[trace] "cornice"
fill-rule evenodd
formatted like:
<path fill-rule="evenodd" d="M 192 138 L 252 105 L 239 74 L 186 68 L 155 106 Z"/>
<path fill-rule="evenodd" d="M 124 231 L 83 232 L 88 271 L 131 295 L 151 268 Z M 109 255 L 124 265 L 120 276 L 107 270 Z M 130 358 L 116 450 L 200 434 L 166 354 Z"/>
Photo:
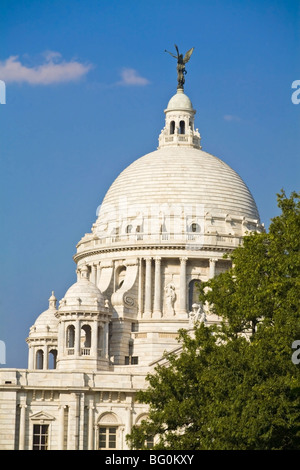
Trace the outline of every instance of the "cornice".
<path fill-rule="evenodd" d="M 189 248 L 184 245 L 170 245 L 166 246 L 150 244 L 149 245 L 137 246 L 138 245 L 113 247 L 111 246 L 106 248 L 96 249 L 89 250 L 81 253 L 75 254 L 73 257 L 73 259 L 76 263 L 82 259 L 88 257 L 101 254 L 108 253 L 113 253 L 130 251 L 159 250 L 181 250 L 194 253 L 198 251 L 210 251 L 219 252 L 230 253 L 238 246 L 231 247 L 227 247 L 221 246 L 219 247 L 211 245 L 204 245 L 193 250 Z"/>

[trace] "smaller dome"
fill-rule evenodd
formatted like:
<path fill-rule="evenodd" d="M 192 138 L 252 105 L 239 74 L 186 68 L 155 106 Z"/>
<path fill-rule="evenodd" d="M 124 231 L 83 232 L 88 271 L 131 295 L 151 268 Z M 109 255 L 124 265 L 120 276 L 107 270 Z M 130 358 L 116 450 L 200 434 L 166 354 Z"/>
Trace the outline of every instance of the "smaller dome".
<path fill-rule="evenodd" d="M 87 266 L 83 266 L 80 275 L 80 279 L 69 288 L 66 293 L 63 299 L 61 299 L 59 307 L 59 311 L 67 311 L 71 309 L 74 310 L 80 310 L 84 309 L 93 310 L 105 309 L 105 300 L 103 295 L 99 289 L 88 278 L 88 270 Z"/>
<path fill-rule="evenodd" d="M 58 322 L 55 316 L 55 314 L 56 310 L 51 310 L 49 309 L 39 315 L 34 324 L 36 331 L 48 330 L 49 331 L 51 330 L 52 332 L 57 331 L 58 326 Z"/>
<path fill-rule="evenodd" d="M 191 101 L 188 96 L 184 94 L 183 90 L 179 89 L 177 92 L 169 101 L 166 111 L 177 110 L 183 110 L 194 111 L 193 108 Z"/>
<path fill-rule="evenodd" d="M 58 321 L 55 315 L 57 311 L 56 306 L 56 302 L 57 300 L 54 295 L 53 291 L 49 301 L 49 308 L 38 316 L 34 324 L 30 329 L 30 336 L 36 335 L 38 336 L 47 334 L 51 335 L 57 333 L 58 327 Z"/>

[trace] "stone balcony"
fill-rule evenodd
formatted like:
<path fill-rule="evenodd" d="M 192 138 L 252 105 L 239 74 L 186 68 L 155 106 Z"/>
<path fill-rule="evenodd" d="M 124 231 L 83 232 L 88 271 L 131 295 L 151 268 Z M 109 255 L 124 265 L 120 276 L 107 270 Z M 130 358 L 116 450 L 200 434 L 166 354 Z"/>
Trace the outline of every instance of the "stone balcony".
<path fill-rule="evenodd" d="M 135 233 L 115 235 L 105 235 L 101 237 L 94 236 L 91 234 L 80 241 L 77 246 L 77 253 L 74 257 L 75 261 L 81 258 L 83 254 L 87 254 L 95 252 L 104 252 L 118 250 L 128 250 L 146 248 L 160 248 L 165 249 L 174 247 L 192 251 L 214 250 L 215 251 L 231 251 L 242 244 L 242 235 L 238 236 L 234 234 L 216 233 L 169 233 L 165 232 L 161 233 L 151 233 L 151 234 L 139 232 Z"/>

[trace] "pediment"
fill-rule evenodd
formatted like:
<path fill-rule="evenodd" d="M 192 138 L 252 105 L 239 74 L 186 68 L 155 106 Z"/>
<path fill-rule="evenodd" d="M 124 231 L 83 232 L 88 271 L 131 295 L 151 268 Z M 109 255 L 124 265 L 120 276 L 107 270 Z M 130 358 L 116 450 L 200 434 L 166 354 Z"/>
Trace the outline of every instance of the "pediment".
<path fill-rule="evenodd" d="M 47 422 L 51 421 L 55 419 L 54 417 L 42 411 L 36 413 L 29 418 L 32 420 L 42 422 Z"/>

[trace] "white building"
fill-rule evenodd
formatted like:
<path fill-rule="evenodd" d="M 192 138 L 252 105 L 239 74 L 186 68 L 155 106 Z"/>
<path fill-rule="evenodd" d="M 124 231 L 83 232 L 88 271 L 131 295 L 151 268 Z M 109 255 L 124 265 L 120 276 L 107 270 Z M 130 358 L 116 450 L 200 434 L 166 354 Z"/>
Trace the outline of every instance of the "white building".
<path fill-rule="evenodd" d="M 195 285 L 229 268 L 229 262 L 222 257 L 240 244 L 245 231 L 262 230 L 256 205 L 251 193 L 238 174 L 222 161 L 201 149 L 199 132 L 194 127 L 195 110 L 182 89 L 178 89 L 165 110 L 165 126 L 160 135 L 158 149 L 135 161 L 119 175 L 106 194 L 92 229 L 79 241 L 74 259 L 77 266 L 77 280 L 58 303 L 53 292 L 49 300 L 49 308 L 38 317 L 28 335 L 29 361 L 27 370 L 0 369 L 0 449 L 127 449 L 125 435 L 147 414 L 147 406 L 135 402 L 135 392 L 146 386 L 145 377 L 164 353 L 179 346 L 176 339 L 178 329 L 192 327 L 195 312 L 200 312 Z M 219 321 L 207 312 L 203 320 L 209 324 Z"/>

